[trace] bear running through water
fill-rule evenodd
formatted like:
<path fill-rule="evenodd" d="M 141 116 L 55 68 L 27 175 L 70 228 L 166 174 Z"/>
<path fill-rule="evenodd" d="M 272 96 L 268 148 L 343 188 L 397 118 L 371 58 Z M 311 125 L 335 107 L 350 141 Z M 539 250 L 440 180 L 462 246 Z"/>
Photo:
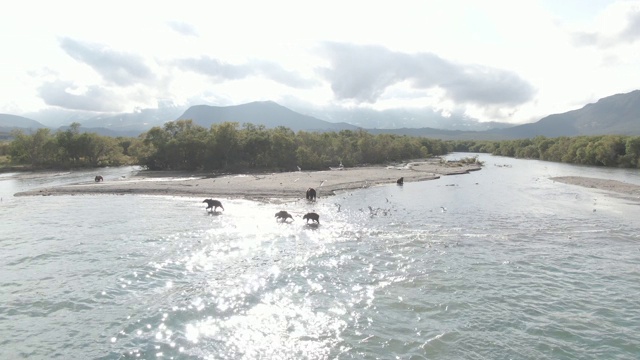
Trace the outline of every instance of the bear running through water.
<path fill-rule="evenodd" d="M 286 211 L 280 211 L 275 214 L 275 217 L 284 222 L 290 217 L 293 222 L 293 216 Z"/>
<path fill-rule="evenodd" d="M 223 211 L 224 209 L 220 201 L 212 199 L 206 199 L 202 202 L 207 204 L 208 205 L 206 209 L 211 209 L 214 213 L 219 206 Z"/>
<path fill-rule="evenodd" d="M 307 220 L 307 224 L 309 221 L 310 220 L 315 221 L 318 225 L 319 223 L 319 216 L 317 213 L 311 212 L 304 215 L 303 218 Z"/>

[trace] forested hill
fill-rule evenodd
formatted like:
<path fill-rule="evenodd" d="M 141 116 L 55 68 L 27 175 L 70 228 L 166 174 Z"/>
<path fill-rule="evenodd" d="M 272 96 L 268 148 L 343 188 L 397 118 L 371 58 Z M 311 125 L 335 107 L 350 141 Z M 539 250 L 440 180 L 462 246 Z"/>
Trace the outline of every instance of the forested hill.
<path fill-rule="evenodd" d="M 640 135 L 640 89 L 629 93 L 615 95 L 600 99 L 595 103 L 589 104 L 580 109 L 574 110 L 559 114 L 549 115 L 536 122 L 506 128 L 481 131 L 459 131 L 425 128 L 411 129 L 407 128 L 399 129 L 369 129 L 373 134 L 386 133 L 437 138 L 445 140 L 501 140 L 530 139 L 539 136 L 543 136 L 552 138 L 566 136 L 570 137 L 604 135 Z"/>

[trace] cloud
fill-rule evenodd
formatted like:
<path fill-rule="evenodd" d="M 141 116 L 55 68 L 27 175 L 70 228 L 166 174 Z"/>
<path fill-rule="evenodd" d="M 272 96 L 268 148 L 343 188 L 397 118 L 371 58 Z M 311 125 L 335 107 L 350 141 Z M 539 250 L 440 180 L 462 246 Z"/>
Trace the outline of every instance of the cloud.
<path fill-rule="evenodd" d="M 620 45 L 628 44 L 632 44 L 639 40 L 640 40 L 640 11 L 636 10 L 625 10 L 625 14 L 618 22 L 623 23 L 624 21 L 623 27 L 617 31 L 612 33 L 607 33 L 604 31 L 581 31 L 573 32 L 571 35 L 573 43 L 578 46 L 595 46 L 602 49 L 605 49 Z M 606 30 L 603 26 L 602 28 Z"/>
<path fill-rule="evenodd" d="M 518 105 L 530 101 L 535 93 L 532 86 L 514 73 L 492 68 L 480 66 L 467 66 L 454 67 L 445 79 L 439 79 L 439 86 L 443 87 L 451 99 L 457 102 L 485 105 Z M 424 87 L 429 87 L 427 83 Z"/>
<path fill-rule="evenodd" d="M 97 72 L 108 82 L 121 86 L 130 86 L 141 82 L 146 83 L 151 83 L 154 79 L 152 71 L 145 65 L 143 59 L 136 55 L 117 52 L 96 44 L 87 44 L 68 38 L 62 38 L 60 41 L 61 48 L 71 57 L 80 62 L 87 64 Z"/>
<path fill-rule="evenodd" d="M 276 82 L 298 89 L 309 88 L 319 84 L 319 82 L 309 79 L 304 78 L 296 72 L 288 71 L 278 64 L 267 61 L 254 61 L 249 65 L 255 68 L 257 73 Z"/>
<path fill-rule="evenodd" d="M 447 98 L 456 102 L 479 105 L 516 105 L 524 103 L 532 99 L 534 91 L 531 85 L 514 73 L 485 66 L 458 64 L 441 58 L 432 53 L 422 53 L 410 54 L 391 51 L 381 46 L 366 46 L 332 43 L 325 43 L 321 51 L 330 59 L 330 67 L 323 68 L 319 71 L 330 83 L 335 96 L 339 99 L 351 99 L 361 102 L 375 103 L 387 88 L 398 83 L 408 81 L 415 89 L 441 89 Z"/>
<path fill-rule="evenodd" d="M 620 39 L 629 43 L 632 43 L 639 39 L 640 39 L 640 12 L 630 13 L 628 17 L 628 22 L 626 26 L 620 34 Z"/>
<path fill-rule="evenodd" d="M 253 76 L 260 76 L 294 88 L 309 88 L 317 84 L 317 82 L 302 77 L 296 72 L 288 71 L 278 64 L 270 61 L 252 61 L 244 64 L 236 65 L 220 62 L 222 61 L 205 56 L 198 58 L 193 58 L 181 59 L 176 61 L 177 66 L 184 70 L 190 71 L 222 80 L 238 80 Z"/>
<path fill-rule="evenodd" d="M 115 112 L 123 110 L 124 99 L 112 92 L 98 86 L 92 86 L 87 88 L 84 92 L 77 94 L 69 92 L 78 89 L 73 83 L 64 81 L 57 80 L 52 82 L 47 82 L 41 85 L 38 89 L 38 93 L 47 105 L 55 106 L 67 109 L 100 112 Z"/>
<path fill-rule="evenodd" d="M 198 34 L 194 27 L 189 24 L 183 22 L 173 21 L 169 21 L 167 24 L 171 29 L 177 32 L 182 35 L 187 36 L 193 36 L 197 38 Z"/>
<path fill-rule="evenodd" d="M 592 32 L 575 32 L 571 35 L 573 44 L 579 46 L 592 46 L 604 43 L 602 36 L 596 33 Z"/>
<path fill-rule="evenodd" d="M 200 74 L 224 80 L 235 80 L 244 78 L 253 73 L 252 69 L 244 65 L 233 65 L 224 63 L 218 60 L 205 56 L 198 58 L 193 58 L 181 59 L 176 61 L 177 66 L 184 70 L 191 71 Z"/>

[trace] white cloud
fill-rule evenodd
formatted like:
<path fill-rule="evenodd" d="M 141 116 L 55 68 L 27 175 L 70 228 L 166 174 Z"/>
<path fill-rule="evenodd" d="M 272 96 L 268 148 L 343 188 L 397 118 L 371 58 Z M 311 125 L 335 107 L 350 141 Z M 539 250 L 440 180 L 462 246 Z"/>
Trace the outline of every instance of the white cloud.
<path fill-rule="evenodd" d="M 100 45 L 83 43 L 69 38 L 62 38 L 60 41 L 60 46 L 67 54 L 80 63 L 88 65 L 101 75 L 106 82 L 121 86 L 127 86 L 140 83 L 152 83 L 155 79 L 150 69 L 145 65 L 142 57 L 134 54 L 128 54 L 116 51 Z"/>
<path fill-rule="evenodd" d="M 518 105 L 530 100 L 534 92 L 529 84 L 514 73 L 484 66 L 454 63 L 430 53 L 422 53 L 408 54 L 390 51 L 384 47 L 329 43 L 325 47 L 327 55 L 331 60 L 331 66 L 323 69 L 322 73 L 331 84 L 337 98 L 353 99 L 362 102 L 375 103 L 388 87 L 407 80 L 414 88 L 427 90 L 433 88 L 442 89 L 448 99 L 462 104 L 493 105 Z"/>
<path fill-rule="evenodd" d="M 167 24 L 169 27 L 180 34 L 187 36 L 193 36 L 197 37 L 199 35 L 198 34 L 195 28 L 191 25 L 187 23 L 176 21 L 168 21 Z"/>
<path fill-rule="evenodd" d="M 588 26 L 584 29 L 576 29 L 573 34 L 574 43 L 579 46 L 594 46 L 605 49 L 634 44 L 640 41 L 640 4 L 636 2 L 621 2 L 615 4 L 608 8 L 602 13 L 591 26 Z"/>
<path fill-rule="evenodd" d="M 114 112 L 123 111 L 123 108 L 118 105 L 123 103 L 122 99 L 118 94 L 98 86 L 92 86 L 88 88 L 79 88 L 71 83 L 59 81 L 43 83 L 39 89 L 39 94 L 46 104 L 72 110 L 78 110 L 100 112 Z"/>

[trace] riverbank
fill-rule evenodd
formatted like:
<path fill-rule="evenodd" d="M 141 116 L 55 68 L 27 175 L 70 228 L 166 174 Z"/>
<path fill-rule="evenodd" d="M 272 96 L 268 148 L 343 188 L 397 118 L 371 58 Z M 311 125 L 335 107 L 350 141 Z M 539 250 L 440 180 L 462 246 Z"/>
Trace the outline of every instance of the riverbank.
<path fill-rule="evenodd" d="M 623 198 L 631 200 L 640 201 L 640 185 L 631 184 L 614 180 L 596 178 L 573 176 L 566 176 L 562 177 L 553 177 L 552 180 L 572 185 L 574 185 L 612 192 Z"/>
<path fill-rule="evenodd" d="M 481 165 L 453 161 L 441 163 L 438 158 L 391 166 L 372 166 L 320 171 L 303 171 L 276 173 L 250 174 L 241 174 L 217 176 L 200 173 L 154 171 L 140 171 L 134 177 L 96 183 L 92 178 L 82 183 L 37 189 L 16 193 L 15 196 L 41 196 L 99 194 L 134 194 L 230 198 L 243 198 L 255 200 L 286 199 L 302 198 L 309 187 L 316 188 L 319 197 L 334 195 L 336 191 L 364 188 L 382 184 L 395 184 L 398 178 L 403 177 L 405 182 L 423 181 L 437 179 L 442 176 L 466 174 L 481 169 Z"/>

